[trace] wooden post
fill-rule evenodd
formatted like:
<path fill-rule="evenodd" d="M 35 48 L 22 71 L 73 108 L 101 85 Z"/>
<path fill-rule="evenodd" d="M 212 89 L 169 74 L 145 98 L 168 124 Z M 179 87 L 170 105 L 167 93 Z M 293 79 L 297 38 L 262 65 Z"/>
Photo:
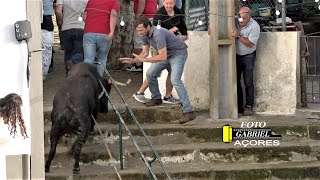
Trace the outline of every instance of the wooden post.
<path fill-rule="evenodd" d="M 230 36 L 230 32 L 234 26 L 234 0 L 210 0 L 210 25 L 211 29 L 210 42 L 210 56 L 211 60 L 210 67 L 210 117 L 216 119 L 231 118 L 235 119 L 238 118 L 237 107 L 237 91 L 236 72 L 235 49 L 235 40 Z"/>

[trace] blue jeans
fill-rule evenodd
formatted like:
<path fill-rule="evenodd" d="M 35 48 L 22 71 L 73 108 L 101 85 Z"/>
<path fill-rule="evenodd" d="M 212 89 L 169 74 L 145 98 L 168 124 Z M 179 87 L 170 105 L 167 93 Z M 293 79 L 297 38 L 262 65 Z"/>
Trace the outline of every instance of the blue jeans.
<path fill-rule="evenodd" d="M 172 66 L 171 67 L 171 82 L 173 86 L 176 90 L 182 105 L 182 109 L 183 113 L 193 112 L 192 111 L 192 106 L 191 106 L 187 92 L 181 79 L 184 68 L 185 63 L 188 55 L 187 52 L 184 54 L 177 55 L 169 57 L 168 57 L 167 61 L 160 62 L 154 63 L 151 66 L 147 71 L 146 75 L 148 80 L 149 80 L 149 87 L 151 94 L 151 98 L 154 99 L 161 99 L 161 95 L 159 90 L 158 81 L 157 79 L 160 74 L 162 70 L 167 69 L 168 65 Z"/>
<path fill-rule="evenodd" d="M 64 48 L 64 60 L 65 62 L 70 60 L 71 61 L 74 63 L 78 63 L 83 61 L 83 29 L 73 28 L 74 29 L 70 29 L 62 31 L 60 35 L 62 40 L 62 44 Z"/>
<path fill-rule="evenodd" d="M 238 106 L 238 110 L 242 108 L 243 108 L 243 93 L 241 83 L 241 75 L 243 74 L 246 96 L 246 103 L 245 105 L 253 106 L 254 102 L 254 90 L 253 75 L 253 71 L 256 55 L 256 51 L 252 53 L 247 55 L 239 56 L 241 55 L 236 55 L 236 60 L 237 80 L 237 88 Z"/>
<path fill-rule="evenodd" d="M 83 37 L 83 42 L 84 58 L 84 62 L 88 63 L 93 64 L 96 56 L 96 51 L 97 53 L 97 57 L 98 61 L 102 64 L 97 66 L 97 70 L 100 76 L 102 77 L 107 63 L 107 57 L 112 43 L 113 42 L 106 39 L 107 35 L 108 34 L 92 33 L 85 33 Z"/>

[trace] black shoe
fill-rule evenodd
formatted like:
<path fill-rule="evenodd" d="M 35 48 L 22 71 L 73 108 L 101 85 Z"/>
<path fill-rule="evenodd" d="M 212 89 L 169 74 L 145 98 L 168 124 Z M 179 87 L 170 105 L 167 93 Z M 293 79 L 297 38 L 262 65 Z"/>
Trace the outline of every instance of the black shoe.
<path fill-rule="evenodd" d="M 246 105 L 244 109 L 243 116 L 251 116 L 253 114 L 253 110 L 252 106 Z"/>

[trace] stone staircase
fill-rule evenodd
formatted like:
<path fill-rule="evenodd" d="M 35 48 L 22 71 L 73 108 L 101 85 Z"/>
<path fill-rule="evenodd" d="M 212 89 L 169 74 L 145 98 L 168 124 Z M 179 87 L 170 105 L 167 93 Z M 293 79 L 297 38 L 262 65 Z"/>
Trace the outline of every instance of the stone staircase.
<path fill-rule="evenodd" d="M 134 112 L 148 137 L 153 144 L 173 179 L 233 179 L 237 180 L 260 179 L 320 179 L 320 122 L 319 113 L 304 111 L 299 111 L 295 116 L 283 116 L 257 115 L 250 117 L 241 117 L 236 120 L 215 120 L 210 118 L 207 112 L 199 112 L 196 120 L 183 125 L 178 124 L 177 120 L 180 115 L 180 107 L 165 106 L 157 108 L 136 108 Z M 123 179 L 149 179 L 148 170 L 125 130 L 123 135 L 124 155 L 124 170 L 119 170 L 119 142 L 117 118 L 112 112 L 106 116 L 98 119 L 99 126 L 104 134 L 100 136 L 97 131 L 96 135 L 90 137 L 82 150 L 81 157 L 82 164 L 80 166 L 81 170 L 79 175 L 72 175 L 72 169 L 74 162 L 69 150 L 75 137 L 63 137 L 57 149 L 57 153 L 52 163 L 51 172 L 46 174 L 46 179 L 50 180 L 57 179 L 118 179 L 103 142 L 107 142 L 120 174 Z M 239 128 L 242 122 L 266 122 L 266 128 L 271 128 L 274 133 L 282 135 L 279 146 L 242 146 L 232 143 L 222 143 L 222 127 L 227 124 Z M 152 159 L 153 154 L 136 126 L 128 114 L 124 114 L 124 118 L 141 149 L 148 158 Z M 49 134 L 50 130 L 49 111 L 45 115 L 45 155 L 49 153 Z M 158 179 L 166 179 L 165 175 L 156 161 L 151 165 Z"/>

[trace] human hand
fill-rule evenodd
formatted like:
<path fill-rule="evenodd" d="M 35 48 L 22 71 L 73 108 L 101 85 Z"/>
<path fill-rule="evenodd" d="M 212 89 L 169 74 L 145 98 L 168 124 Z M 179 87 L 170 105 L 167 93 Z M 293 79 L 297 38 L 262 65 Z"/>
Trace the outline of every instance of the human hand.
<path fill-rule="evenodd" d="M 131 64 L 141 62 L 135 58 L 129 58 L 125 57 L 123 58 L 119 58 L 118 60 L 122 63 Z"/>
<path fill-rule="evenodd" d="M 134 53 L 133 52 L 133 56 L 136 57 L 133 59 L 136 59 L 140 62 L 147 62 L 147 59 L 146 58 L 141 56 Z"/>
<path fill-rule="evenodd" d="M 186 35 L 182 35 L 180 36 L 181 40 L 186 41 L 188 38 L 188 36 Z"/>
<path fill-rule="evenodd" d="M 110 32 L 106 37 L 107 40 L 112 41 L 113 37 L 113 32 Z"/>
<path fill-rule="evenodd" d="M 239 33 L 236 28 L 233 28 L 231 32 L 230 31 L 230 35 L 234 38 L 237 38 L 239 35 Z"/>
<path fill-rule="evenodd" d="M 175 33 L 176 32 L 180 30 L 175 26 L 170 29 L 168 30 Z"/>

